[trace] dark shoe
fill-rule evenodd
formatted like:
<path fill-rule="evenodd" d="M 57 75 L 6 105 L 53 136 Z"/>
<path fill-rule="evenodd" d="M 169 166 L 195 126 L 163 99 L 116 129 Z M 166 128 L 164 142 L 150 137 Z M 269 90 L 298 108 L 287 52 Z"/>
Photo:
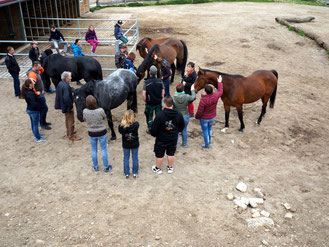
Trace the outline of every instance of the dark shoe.
<path fill-rule="evenodd" d="M 75 141 L 80 141 L 82 139 L 79 137 L 71 137 L 70 140 Z"/>
<path fill-rule="evenodd" d="M 147 129 L 146 132 L 147 134 L 151 134 L 149 129 Z"/>
<path fill-rule="evenodd" d="M 209 149 L 209 146 L 204 145 L 200 145 L 201 148 L 205 149 Z"/>
<path fill-rule="evenodd" d="M 93 167 L 94 172 L 98 172 L 99 170 L 98 166 L 97 168 Z"/>
<path fill-rule="evenodd" d="M 52 124 L 49 122 L 45 122 L 45 125 L 49 125 L 48 126 Z"/>
<path fill-rule="evenodd" d="M 125 178 L 128 179 L 129 179 L 129 174 L 125 175 Z"/>
<path fill-rule="evenodd" d="M 52 128 L 50 126 L 46 125 L 41 125 L 41 128 L 46 130 L 50 130 Z"/>
<path fill-rule="evenodd" d="M 104 169 L 104 172 L 107 173 L 112 170 L 112 166 L 110 164 L 109 167 L 106 169 Z"/>
<path fill-rule="evenodd" d="M 133 174 L 133 178 L 136 179 L 138 176 L 138 174 Z"/>

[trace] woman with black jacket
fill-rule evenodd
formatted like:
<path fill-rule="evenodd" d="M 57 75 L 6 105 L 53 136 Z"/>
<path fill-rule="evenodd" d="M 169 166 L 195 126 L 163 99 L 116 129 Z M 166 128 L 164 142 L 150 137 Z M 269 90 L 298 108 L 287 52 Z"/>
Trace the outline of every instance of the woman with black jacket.
<path fill-rule="evenodd" d="M 34 137 L 37 139 L 37 142 L 42 142 L 46 140 L 46 138 L 42 136 L 39 132 L 39 126 L 40 116 L 41 106 L 36 95 L 34 91 L 34 86 L 35 82 L 31 79 L 27 79 L 23 85 L 22 88 L 22 98 L 25 99 L 26 103 L 27 103 L 27 107 L 26 111 L 30 118 L 31 122 L 31 126 Z"/>
<path fill-rule="evenodd" d="M 33 62 L 35 61 L 39 61 L 40 51 L 39 53 L 38 43 L 36 41 L 32 41 L 31 46 L 32 46 L 29 52 L 29 57 L 32 62 L 32 66 L 33 66 Z"/>

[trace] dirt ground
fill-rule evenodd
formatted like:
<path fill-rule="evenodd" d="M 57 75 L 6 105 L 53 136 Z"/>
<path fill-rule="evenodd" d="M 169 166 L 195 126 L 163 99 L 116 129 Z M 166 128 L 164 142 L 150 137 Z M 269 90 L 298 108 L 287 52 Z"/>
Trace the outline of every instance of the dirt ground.
<path fill-rule="evenodd" d="M 64 116 L 54 109 L 54 94 L 46 96 L 49 108 L 48 121 L 52 122 L 52 131 L 41 131 L 47 136 L 47 143 L 36 143 L 31 133 L 29 118 L 25 112 L 26 102 L 13 98 L 12 80 L 0 80 L 0 89 L 2 93 L 0 100 L 1 141 L 0 146 L 1 167 L 0 178 L 0 246 L 248 246 L 260 246 L 265 239 L 270 246 L 329 246 L 328 182 L 329 177 L 328 120 L 329 91 L 327 85 L 329 74 L 329 56 L 311 40 L 300 36 L 275 22 L 275 16 L 315 16 L 315 22 L 302 25 L 319 33 L 325 40 L 329 41 L 329 8 L 285 4 L 257 3 L 215 3 L 211 4 L 132 8 L 110 8 L 93 13 L 98 16 L 124 13 L 140 20 L 140 37 L 148 36 L 154 38 L 173 36 L 185 41 L 189 50 L 189 61 L 193 61 L 199 66 L 228 73 L 247 75 L 258 69 L 276 69 L 279 74 L 277 98 L 274 109 L 269 109 L 260 127 L 255 126 L 255 121 L 261 112 L 261 102 L 244 105 L 245 130 L 243 134 L 238 134 L 239 122 L 235 109 L 231 110 L 230 129 L 225 134 L 219 131 L 224 127 L 224 113 L 222 103 L 218 104 L 212 144 L 209 150 L 200 150 L 203 139 L 199 122 L 193 118 L 188 127 L 188 148 L 178 147 L 173 174 L 156 175 L 150 170 L 155 161 L 153 151 L 154 138 L 145 134 L 146 126 L 141 92 L 142 86 L 138 86 L 139 111 L 137 118 L 140 123 L 140 165 L 139 178 L 126 180 L 123 175 L 121 139 L 111 142 L 108 147 L 109 160 L 114 170 L 109 174 L 92 172 L 91 151 L 85 123 L 76 122 L 77 135 L 83 138 L 80 142 L 73 143 L 64 138 L 65 133 Z M 259 187 L 266 193 L 266 202 L 258 208 L 267 210 L 276 225 L 272 227 L 247 228 L 245 220 L 251 217 L 250 208 L 239 214 L 232 202 L 226 199 L 226 194 L 231 192 L 239 196 L 244 195 L 234 189 L 239 180 L 249 185 L 245 196 L 253 196 L 252 188 Z M 286 212 L 281 203 L 289 202 L 296 209 L 291 220 L 283 219 Z M 122 106 L 113 111 L 116 129 L 126 106 Z M 196 110 L 200 97 L 199 92 L 195 104 Z M 98 159 L 102 168 L 101 154 Z M 177 74 L 176 83 L 181 78 Z M 142 61 L 139 57 L 136 64 Z"/>

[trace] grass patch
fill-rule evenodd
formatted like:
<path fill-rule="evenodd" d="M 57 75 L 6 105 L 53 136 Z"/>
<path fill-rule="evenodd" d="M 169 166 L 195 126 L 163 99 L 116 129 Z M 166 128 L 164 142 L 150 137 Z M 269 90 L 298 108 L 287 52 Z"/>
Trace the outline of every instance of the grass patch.
<path fill-rule="evenodd" d="M 197 4 L 215 2 L 261 2 L 268 3 L 266 2 L 274 3 L 272 2 L 283 3 L 287 3 L 300 4 L 318 6 L 324 6 L 329 7 L 329 5 L 326 5 L 323 3 L 316 2 L 315 0 L 169 0 L 167 1 L 161 1 L 139 2 L 131 2 L 126 4 L 126 6 L 123 4 L 112 5 L 102 6 L 98 6 L 91 8 L 90 9 L 91 12 L 102 9 L 112 7 L 134 7 L 155 6 L 172 5 L 191 4 Z"/>
<path fill-rule="evenodd" d="M 326 51 L 329 56 L 329 49 Z"/>
<path fill-rule="evenodd" d="M 301 30 L 297 31 L 297 32 L 299 35 L 304 37 L 305 35 L 305 33 Z"/>
<path fill-rule="evenodd" d="M 294 31 L 296 29 L 292 26 L 288 26 L 290 27 L 287 27 L 289 31 Z"/>

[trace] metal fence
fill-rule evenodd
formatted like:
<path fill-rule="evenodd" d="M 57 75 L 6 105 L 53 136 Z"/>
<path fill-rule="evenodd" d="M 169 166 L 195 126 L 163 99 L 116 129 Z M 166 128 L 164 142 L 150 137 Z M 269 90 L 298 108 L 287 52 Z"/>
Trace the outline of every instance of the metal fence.
<path fill-rule="evenodd" d="M 85 35 L 90 25 L 94 26 L 99 42 L 99 44 L 97 48 L 95 58 L 101 63 L 103 71 L 112 71 L 116 69 L 114 65 L 114 60 L 116 48 L 118 46 L 118 42 L 114 36 L 114 27 L 118 19 L 90 19 L 50 18 L 40 18 L 32 17 L 30 18 L 26 18 L 25 23 L 32 19 L 37 20 L 43 20 L 47 19 L 47 22 L 56 25 L 57 29 L 61 31 L 67 43 L 73 42 L 77 39 L 81 39 L 83 50 L 87 55 L 89 52 L 91 47 L 85 40 Z M 25 28 L 26 36 L 28 40 L 21 41 L 7 40 L 0 40 L 1 43 L 5 43 L 9 46 L 14 43 L 24 44 L 29 43 L 33 40 L 39 41 L 41 50 L 51 48 L 52 44 L 48 41 L 50 34 L 46 35 L 49 31 L 49 27 L 26 25 Z M 129 52 L 135 50 L 139 37 L 139 26 L 138 19 L 123 19 L 123 24 L 122 28 L 124 36 L 128 38 L 128 46 L 130 47 Z M 27 47 L 18 53 L 14 53 L 21 68 L 31 68 L 31 66 L 25 63 L 29 48 Z M 0 69 L 6 68 L 4 61 L 0 61 Z M 65 26 L 59 26 L 60 22 L 67 23 Z M 0 56 L 8 53 L 2 52 Z M 20 57 L 25 57 L 25 59 L 20 59 Z M 109 57 L 113 61 L 108 61 Z"/>

